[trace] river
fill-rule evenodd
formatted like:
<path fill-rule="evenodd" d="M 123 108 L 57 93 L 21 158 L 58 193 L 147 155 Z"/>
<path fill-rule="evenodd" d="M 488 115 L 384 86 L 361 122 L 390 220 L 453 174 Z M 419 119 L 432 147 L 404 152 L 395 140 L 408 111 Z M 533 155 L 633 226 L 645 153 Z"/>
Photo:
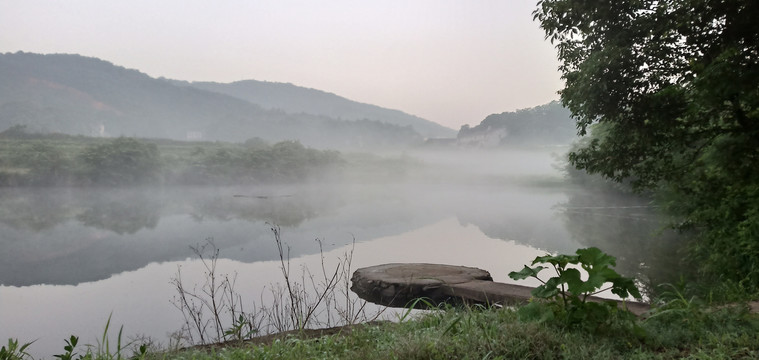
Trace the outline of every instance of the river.
<path fill-rule="evenodd" d="M 80 343 L 96 344 L 111 316 L 111 341 L 122 325 L 124 338 L 149 337 L 166 347 L 170 337 L 184 325 L 184 318 L 173 302 L 178 292 L 172 282 L 179 270 L 186 287 L 203 285 L 205 269 L 191 248 L 211 242 L 219 249 L 218 273 L 236 275 L 235 289 L 245 301 L 265 301 L 261 295 L 282 281 L 278 249 L 271 228 L 278 225 L 294 274 L 307 269 L 317 274 L 323 261 L 329 271 L 352 249 L 352 268 L 395 262 L 422 262 L 472 266 L 490 271 L 496 281 L 510 281 L 506 275 L 544 253 L 569 253 L 580 247 L 597 246 L 619 258 L 619 270 L 634 275 L 666 261 L 667 254 L 660 254 L 661 241 L 649 241 L 662 226 L 643 202 L 612 198 L 565 184 L 559 171 L 554 168 L 555 155 L 547 151 L 485 155 L 415 154 L 431 171 L 391 181 L 362 181 L 221 187 L 61 188 L 0 189 L 0 339 L 17 338 L 22 342 L 37 341 L 29 348 L 36 357 L 50 357 L 63 351 L 64 340 L 73 334 L 81 337 Z"/>

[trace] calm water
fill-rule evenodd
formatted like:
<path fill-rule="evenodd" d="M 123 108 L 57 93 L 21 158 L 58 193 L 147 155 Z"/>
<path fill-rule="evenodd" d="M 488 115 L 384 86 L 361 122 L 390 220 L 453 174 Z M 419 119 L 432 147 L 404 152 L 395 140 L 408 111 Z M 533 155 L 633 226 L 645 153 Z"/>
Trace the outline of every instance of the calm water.
<path fill-rule="evenodd" d="M 634 274 L 664 262 L 671 254 L 661 252 L 662 241 L 648 241 L 659 225 L 647 208 L 631 199 L 613 199 L 562 185 L 548 153 L 517 153 L 490 159 L 478 154 L 470 159 L 425 155 L 425 163 L 434 165 L 434 171 L 390 183 L 364 182 L 275 186 L 95 189 L 0 189 L 0 339 L 37 340 L 31 348 L 34 355 L 48 357 L 61 352 L 64 338 L 77 333 L 83 343 L 95 343 L 111 313 L 113 325 L 123 325 L 125 336 L 147 335 L 165 344 L 168 335 L 183 326 L 182 314 L 170 303 L 176 292 L 170 283 L 180 265 L 185 283 L 202 283 L 203 271 L 190 248 L 211 238 L 220 250 L 219 272 L 238 274 L 237 289 L 245 298 L 258 299 L 264 288 L 281 280 L 276 246 L 270 224 L 280 225 L 283 241 L 290 245 L 293 268 L 318 269 L 322 260 L 315 237 L 322 240 L 325 261 L 331 266 L 356 241 L 353 260 L 354 268 L 392 262 L 426 262 L 473 266 L 488 270 L 497 281 L 509 281 L 506 274 L 546 252 L 572 252 L 579 247 L 598 246 L 619 258 L 619 270 Z"/>

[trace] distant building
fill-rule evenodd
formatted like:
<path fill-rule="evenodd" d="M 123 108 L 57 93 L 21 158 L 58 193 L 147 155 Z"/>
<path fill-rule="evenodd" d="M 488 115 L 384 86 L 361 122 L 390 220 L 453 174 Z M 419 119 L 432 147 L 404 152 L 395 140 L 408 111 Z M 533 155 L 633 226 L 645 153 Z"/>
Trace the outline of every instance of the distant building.
<path fill-rule="evenodd" d="M 187 131 L 186 136 L 186 140 L 192 141 L 197 140 L 202 140 L 203 138 L 203 133 L 200 131 Z"/>
<path fill-rule="evenodd" d="M 105 130 L 105 125 L 101 123 L 99 124 L 95 124 L 94 128 L 91 128 L 90 132 L 92 136 L 104 137 L 108 135 L 107 134 Z"/>
<path fill-rule="evenodd" d="M 502 144 L 503 141 L 509 134 L 508 130 L 504 127 L 493 128 L 492 126 L 488 126 L 483 129 L 472 128 L 474 129 L 466 129 L 469 131 L 460 131 L 457 141 L 458 145 L 462 146 L 481 147 L 487 148 L 496 147 Z"/>

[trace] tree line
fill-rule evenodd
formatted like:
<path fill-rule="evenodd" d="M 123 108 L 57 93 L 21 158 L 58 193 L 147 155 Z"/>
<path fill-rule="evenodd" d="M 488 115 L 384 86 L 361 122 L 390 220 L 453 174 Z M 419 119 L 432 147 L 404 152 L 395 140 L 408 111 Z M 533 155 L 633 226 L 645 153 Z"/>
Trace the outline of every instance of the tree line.
<path fill-rule="evenodd" d="M 343 160 L 339 152 L 310 149 L 295 141 L 285 141 L 270 145 L 260 140 L 252 140 L 243 144 L 215 143 L 198 144 L 173 142 L 163 144 L 134 138 L 124 137 L 103 140 L 83 137 L 12 139 L 0 139 L 0 186 L 128 186 L 152 184 L 182 184 L 195 185 L 218 184 L 244 184 L 270 182 L 302 181 L 338 169 Z"/>
<path fill-rule="evenodd" d="M 733 286 L 743 293 L 759 292 L 759 40 L 759 2 L 735 0 L 685 0 L 592 2 L 577 0 L 540 0 L 534 16 L 557 49 L 564 86 L 560 93 L 562 104 L 570 110 L 582 137 L 569 156 L 570 163 L 577 168 L 621 184 L 651 197 L 671 219 L 672 228 L 691 235 L 686 247 L 689 266 L 698 270 L 699 278 Z"/>

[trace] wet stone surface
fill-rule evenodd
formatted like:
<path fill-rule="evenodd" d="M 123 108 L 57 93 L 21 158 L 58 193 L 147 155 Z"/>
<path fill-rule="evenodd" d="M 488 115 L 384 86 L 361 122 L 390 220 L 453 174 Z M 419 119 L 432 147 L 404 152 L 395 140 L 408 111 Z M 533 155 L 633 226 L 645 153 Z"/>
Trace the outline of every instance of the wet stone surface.
<path fill-rule="evenodd" d="M 436 264 L 414 263 L 394 263 L 373 266 L 356 270 L 353 275 L 351 289 L 361 298 L 370 302 L 391 307 L 404 307 L 425 308 L 443 303 L 454 304 L 499 304 L 508 305 L 528 302 L 531 297 L 531 291 L 535 288 L 519 285 L 494 282 L 487 271 L 470 267 Z M 625 308 L 639 316 L 645 316 L 650 309 L 648 304 L 615 300 L 621 308 Z M 588 301 L 608 301 L 609 299 L 590 297 Z M 416 301 L 421 298 L 425 301 Z"/>
<path fill-rule="evenodd" d="M 351 289 L 360 297 L 370 302 L 393 307 L 408 307 L 415 299 L 422 298 L 434 305 L 444 302 L 453 303 L 462 302 L 461 298 L 451 295 L 448 289 L 450 285 L 462 284 L 480 281 L 492 282 L 492 277 L 487 271 L 470 267 L 435 264 L 413 263 L 403 264 L 385 264 L 359 269 L 355 271 L 351 280 L 353 284 Z M 425 302 L 417 302 L 416 307 L 426 307 Z"/>

